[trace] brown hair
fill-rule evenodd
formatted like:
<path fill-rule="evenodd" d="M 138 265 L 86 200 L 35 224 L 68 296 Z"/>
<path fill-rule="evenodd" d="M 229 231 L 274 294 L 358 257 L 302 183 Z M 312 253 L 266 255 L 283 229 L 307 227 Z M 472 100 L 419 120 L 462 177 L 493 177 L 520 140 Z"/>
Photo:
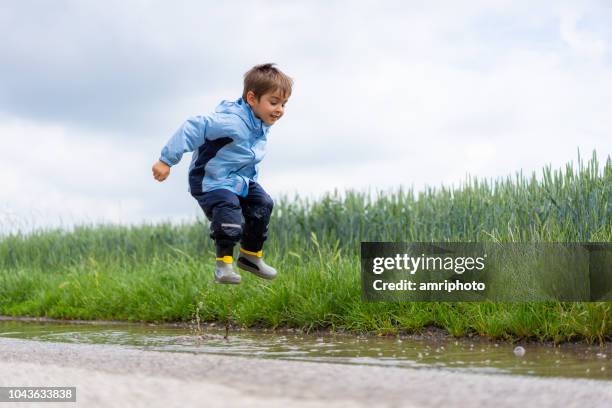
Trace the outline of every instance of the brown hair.
<path fill-rule="evenodd" d="M 293 80 L 274 66 L 274 63 L 268 63 L 264 64 L 256 65 L 244 74 L 244 82 L 243 97 L 246 102 L 246 96 L 248 91 L 252 91 L 258 99 L 266 93 L 279 91 L 286 97 L 290 97 L 292 90 Z"/>

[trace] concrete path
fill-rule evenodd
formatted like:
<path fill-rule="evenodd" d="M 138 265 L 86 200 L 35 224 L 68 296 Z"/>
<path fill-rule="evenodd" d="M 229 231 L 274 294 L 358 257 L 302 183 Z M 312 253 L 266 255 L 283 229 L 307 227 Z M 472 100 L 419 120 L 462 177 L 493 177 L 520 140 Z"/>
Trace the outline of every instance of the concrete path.
<path fill-rule="evenodd" d="M 612 407 L 612 382 L 605 381 L 459 373 L 439 370 L 362 366 L 321 363 L 312 363 L 185 353 L 148 351 L 105 345 L 54 343 L 0 338 L 0 386 L 77 386 L 77 403 L 0 403 L 0 408 L 7 406 L 23 407 L 34 406 L 47 408 L 76 406 L 91 407 L 369 407 L 567 407 Z"/>

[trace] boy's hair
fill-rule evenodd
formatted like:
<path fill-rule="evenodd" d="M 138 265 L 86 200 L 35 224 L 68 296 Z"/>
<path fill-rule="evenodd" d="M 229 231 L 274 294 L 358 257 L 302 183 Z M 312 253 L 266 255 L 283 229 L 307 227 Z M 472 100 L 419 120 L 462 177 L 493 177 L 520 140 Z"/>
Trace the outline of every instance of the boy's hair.
<path fill-rule="evenodd" d="M 252 91 L 258 99 L 263 95 L 269 92 L 275 92 L 279 89 L 285 98 L 291 96 L 293 80 L 274 66 L 274 63 L 267 63 L 265 64 L 256 65 L 244 74 L 244 82 L 243 97 L 246 101 L 247 92 Z"/>

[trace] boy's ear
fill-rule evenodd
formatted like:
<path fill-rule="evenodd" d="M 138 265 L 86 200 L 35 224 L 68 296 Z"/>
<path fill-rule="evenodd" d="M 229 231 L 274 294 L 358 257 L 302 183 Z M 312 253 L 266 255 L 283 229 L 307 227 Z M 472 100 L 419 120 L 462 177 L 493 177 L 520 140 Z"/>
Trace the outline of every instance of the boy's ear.
<path fill-rule="evenodd" d="M 253 91 L 251 91 L 249 90 L 246 95 L 247 99 L 247 103 L 250 105 L 254 104 L 256 101 L 256 96 Z"/>

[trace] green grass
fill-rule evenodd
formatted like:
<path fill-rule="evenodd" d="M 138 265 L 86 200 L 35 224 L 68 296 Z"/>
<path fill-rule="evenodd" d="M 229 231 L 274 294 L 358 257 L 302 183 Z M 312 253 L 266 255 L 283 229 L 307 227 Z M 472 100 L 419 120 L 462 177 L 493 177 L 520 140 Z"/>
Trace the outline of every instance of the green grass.
<path fill-rule="evenodd" d="M 363 241 L 590 242 L 612 242 L 612 162 L 609 156 L 602 170 L 595 155 L 586 163 L 569 164 L 562 170 L 544 169 L 540 178 L 518 175 L 495 181 L 470 179 L 457 188 L 432 188 L 416 193 L 407 189 L 371 195 L 352 191 L 330 194 L 317 201 L 285 198 L 277 201 L 270 226 L 270 239 L 266 246 L 266 259 L 281 271 L 278 280 L 267 282 L 243 273 L 243 283 L 236 287 L 214 285 L 212 277 L 213 246 L 208 236 L 208 223 L 202 220 L 190 224 L 125 226 L 105 225 L 80 226 L 70 230 L 49 230 L 7 236 L 0 240 L 0 314 L 89 319 L 113 319 L 135 321 L 190 321 L 197 312 L 202 321 L 230 321 L 249 327 L 295 327 L 308 330 L 328 329 L 389 334 L 420 331 L 429 326 L 444 328 L 454 335 L 477 334 L 496 338 L 599 342 L 612 339 L 611 302 L 587 303 L 542 302 L 538 303 L 406 303 L 362 302 L 360 295 L 359 243 Z"/>

